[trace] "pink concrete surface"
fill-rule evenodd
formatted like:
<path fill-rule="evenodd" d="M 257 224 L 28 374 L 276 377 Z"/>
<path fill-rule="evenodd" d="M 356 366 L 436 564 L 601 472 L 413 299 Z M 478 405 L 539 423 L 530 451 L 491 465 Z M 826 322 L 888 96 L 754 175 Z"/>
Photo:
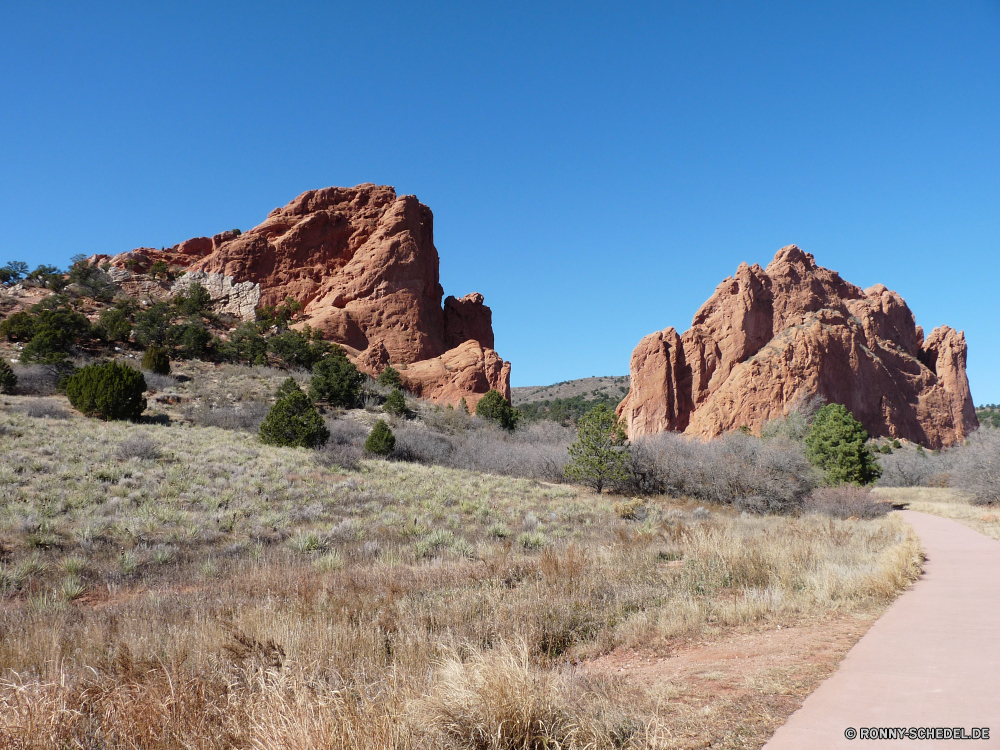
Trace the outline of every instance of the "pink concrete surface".
<path fill-rule="evenodd" d="M 927 557 L 922 577 L 901 595 L 846 656 L 836 673 L 824 682 L 771 738 L 764 750 L 822 750 L 833 748 L 1000 748 L 1000 543 L 952 520 L 906 510 L 902 514 L 918 534 Z M 990 740 L 848 740 L 844 733 L 847 727 L 963 727 L 967 734 L 972 727 L 990 727 Z"/>

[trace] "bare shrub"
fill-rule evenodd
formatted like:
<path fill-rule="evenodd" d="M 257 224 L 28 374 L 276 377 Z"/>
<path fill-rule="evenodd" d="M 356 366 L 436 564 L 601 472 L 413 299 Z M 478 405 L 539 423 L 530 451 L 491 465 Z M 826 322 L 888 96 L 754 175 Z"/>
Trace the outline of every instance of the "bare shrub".
<path fill-rule="evenodd" d="M 453 438 L 455 450 L 450 459 L 450 465 L 457 468 L 503 475 L 558 481 L 562 481 L 564 468 L 568 460 L 567 449 L 575 437 L 575 431 L 551 422 L 541 422 L 511 433 L 475 419 L 477 427 Z"/>
<path fill-rule="evenodd" d="M 156 373 L 146 370 L 142 370 L 147 386 L 147 391 L 153 393 L 176 387 L 178 383 L 177 379 L 171 376 Z"/>
<path fill-rule="evenodd" d="M 253 432 L 257 431 L 270 408 L 270 404 L 262 401 L 247 401 L 235 405 L 214 407 L 207 406 L 189 407 L 184 411 L 184 416 L 199 426 L 219 427 L 223 429 Z"/>
<path fill-rule="evenodd" d="M 29 417 L 34 418 L 67 419 L 72 415 L 58 403 L 48 399 L 40 398 L 36 399 L 25 399 L 11 409 Z"/>
<path fill-rule="evenodd" d="M 473 426 L 474 418 L 462 409 L 445 408 L 429 411 L 423 415 L 423 420 L 428 427 L 438 432 L 449 434 L 461 434 Z"/>
<path fill-rule="evenodd" d="M 949 472 L 951 459 L 961 448 L 954 448 L 945 455 L 932 453 L 907 446 L 895 450 L 890 454 L 879 454 L 878 461 L 882 469 L 882 474 L 876 484 L 882 487 L 906 487 L 929 486 L 934 482 L 936 477 Z"/>
<path fill-rule="evenodd" d="M 564 467 L 568 459 L 567 448 L 575 436 L 575 431 L 551 422 L 539 422 L 513 432 L 505 431 L 490 423 L 464 415 L 451 421 L 450 415 L 444 423 L 445 433 L 431 426 L 440 426 L 442 421 L 433 421 L 429 424 L 403 423 L 393 428 L 396 444 L 391 457 L 395 459 L 502 475 L 557 481 L 562 481 Z M 449 425 L 464 425 L 452 431 Z"/>
<path fill-rule="evenodd" d="M 822 487 L 815 490 L 809 495 L 803 507 L 803 511 L 818 513 L 841 519 L 853 518 L 870 519 L 881 517 L 893 510 L 892 503 L 883 499 L 869 488 L 852 485 L 844 485 L 835 487 Z"/>
<path fill-rule="evenodd" d="M 977 505 L 994 504 L 1000 502 L 1000 430 L 989 428 L 981 428 L 972 434 L 963 446 L 954 447 L 941 456 L 943 465 L 948 466 L 951 486 L 968 493 L 972 503 Z"/>
<path fill-rule="evenodd" d="M 724 504 L 734 504 L 747 512 L 760 513 L 785 512 L 797 508 L 816 484 L 815 472 L 797 442 L 781 437 L 765 440 L 740 433 L 732 433 L 716 440 L 700 441 L 674 433 L 663 433 L 638 440 L 631 446 L 632 466 L 631 491 L 663 492 L 676 496 L 688 496 Z"/>
<path fill-rule="evenodd" d="M 330 433 L 330 438 L 324 447 L 317 452 L 317 460 L 322 464 L 328 467 L 335 465 L 345 469 L 354 470 L 359 469 L 361 460 L 365 457 L 363 447 L 368 431 L 365 426 L 351 419 L 326 420 L 326 425 Z"/>
<path fill-rule="evenodd" d="M 127 438 L 120 443 L 116 451 L 116 456 L 120 459 L 127 460 L 132 458 L 136 458 L 144 460 L 154 460 L 160 457 L 161 453 L 160 449 L 157 443 L 143 435 L 135 435 Z"/>
<path fill-rule="evenodd" d="M 26 395 L 47 396 L 56 394 L 59 377 L 58 373 L 54 368 L 43 365 L 32 365 L 28 366 L 12 365 L 12 369 L 17 377 L 16 393 L 20 395 Z"/>
<path fill-rule="evenodd" d="M 393 432 L 396 438 L 394 448 L 391 454 L 391 458 L 435 465 L 448 465 L 450 456 L 455 450 L 453 443 L 445 436 L 424 428 L 409 425 L 404 423 L 395 428 Z"/>

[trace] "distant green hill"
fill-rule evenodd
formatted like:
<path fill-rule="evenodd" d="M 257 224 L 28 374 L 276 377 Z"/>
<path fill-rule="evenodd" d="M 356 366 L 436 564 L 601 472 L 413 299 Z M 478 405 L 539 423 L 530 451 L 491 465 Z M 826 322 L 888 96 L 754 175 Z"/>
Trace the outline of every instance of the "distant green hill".
<path fill-rule="evenodd" d="M 547 419 L 564 424 L 575 423 L 585 414 L 602 403 L 613 410 L 622 399 L 602 393 L 589 399 L 582 395 L 565 398 L 557 398 L 525 403 L 518 406 L 526 421 L 530 422 L 543 420 Z"/>
<path fill-rule="evenodd" d="M 1000 428 L 1000 405 L 993 404 L 983 405 L 976 408 L 976 414 L 981 425 L 996 428 Z"/>

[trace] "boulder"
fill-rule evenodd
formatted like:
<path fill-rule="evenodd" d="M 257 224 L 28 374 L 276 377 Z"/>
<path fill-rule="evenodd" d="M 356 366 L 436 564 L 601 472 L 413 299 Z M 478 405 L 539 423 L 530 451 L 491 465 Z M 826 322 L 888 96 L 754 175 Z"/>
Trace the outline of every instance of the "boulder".
<path fill-rule="evenodd" d="M 903 298 L 880 284 L 864 290 L 841 279 L 837 273 L 816 265 L 814 257 L 793 245 L 781 249 L 766 269 L 742 263 L 734 276 L 725 280 L 695 315 L 691 328 L 679 337 L 673 327 L 643 338 L 631 358 L 631 390 L 618 408 L 631 439 L 671 429 L 709 438 L 745 426 L 757 433 L 768 420 L 783 417 L 794 404 L 815 395 L 846 406 L 873 436 L 904 438 L 934 448 L 951 445 L 978 427 L 965 369 L 967 349 L 963 333 L 944 327 L 937 329 L 925 340 Z"/>

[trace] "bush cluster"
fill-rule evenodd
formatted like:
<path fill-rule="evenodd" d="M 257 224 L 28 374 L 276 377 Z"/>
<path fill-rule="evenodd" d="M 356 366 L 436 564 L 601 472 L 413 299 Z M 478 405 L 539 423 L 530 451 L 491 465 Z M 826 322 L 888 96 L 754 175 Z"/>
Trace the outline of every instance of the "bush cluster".
<path fill-rule="evenodd" d="M 156 345 L 152 345 L 146 350 L 141 361 L 141 365 L 142 369 L 160 375 L 169 375 L 171 369 L 168 351 L 164 348 Z"/>
<path fill-rule="evenodd" d="M 68 398 L 73 407 L 85 415 L 105 420 L 125 420 L 138 421 L 146 407 L 146 400 L 143 395 L 146 390 L 146 384 L 142 373 L 129 366 L 113 362 L 106 362 L 81 368 L 68 378 L 65 390 Z"/>
<path fill-rule="evenodd" d="M 275 402 L 259 427 L 259 437 L 262 443 L 279 446 L 292 447 L 317 448 L 325 444 L 329 437 L 329 432 L 311 399 L 303 392 L 293 378 L 287 378 L 278 389 Z"/>

